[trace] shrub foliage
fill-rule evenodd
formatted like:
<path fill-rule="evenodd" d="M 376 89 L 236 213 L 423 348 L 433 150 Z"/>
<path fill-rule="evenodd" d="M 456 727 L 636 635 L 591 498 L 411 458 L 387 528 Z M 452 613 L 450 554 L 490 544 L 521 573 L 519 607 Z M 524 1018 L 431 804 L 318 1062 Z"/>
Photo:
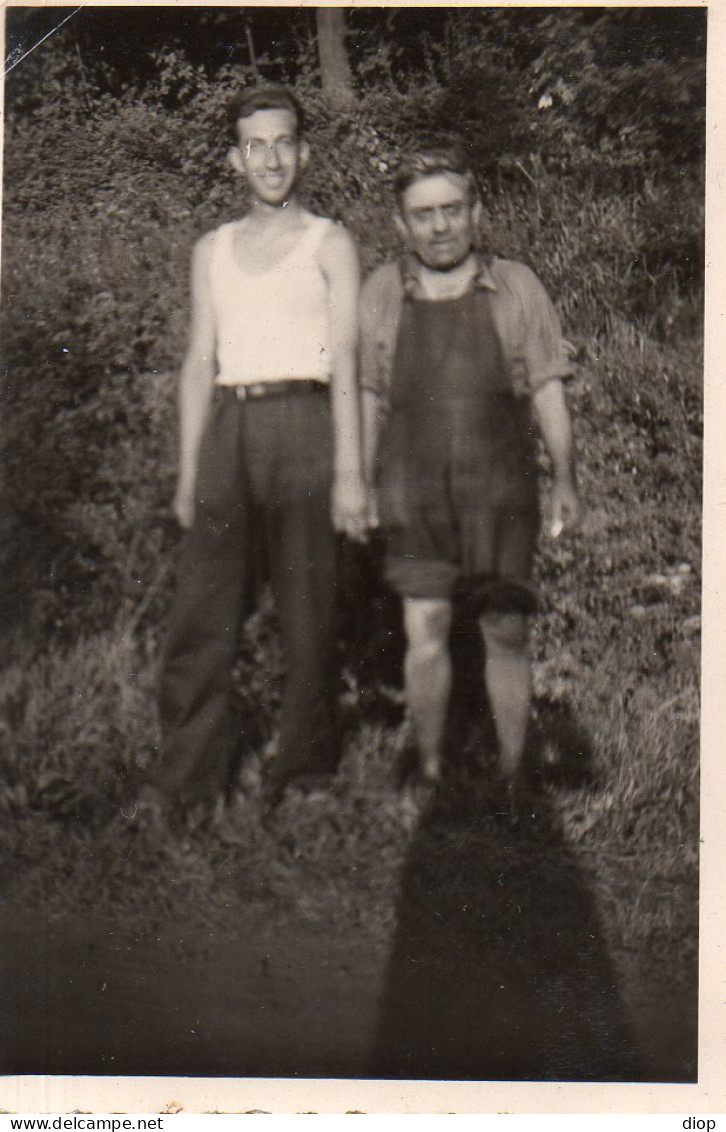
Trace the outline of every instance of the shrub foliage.
<path fill-rule="evenodd" d="M 140 13 L 89 14 L 66 25 L 10 73 L 7 89 L 3 280 L 4 296 L 3 372 L 7 393 L 6 489 L 17 588 L 25 578 L 39 602 L 11 602 L 31 613 L 42 631 L 84 619 L 107 625 L 114 592 L 149 583 L 161 551 L 173 461 L 173 408 L 168 374 L 183 353 L 189 252 L 195 237 L 245 206 L 225 158 L 224 108 L 231 90 L 260 76 L 289 80 L 308 107 L 314 156 L 305 189 L 312 208 L 344 219 L 359 239 L 367 267 L 393 247 L 389 177 L 401 152 L 419 139 L 461 141 L 471 153 L 487 206 L 489 246 L 532 263 L 556 295 L 569 335 L 607 334 L 615 323 L 645 337 L 693 334 L 698 328 L 701 297 L 703 96 L 702 12 L 635 12 L 371 12 L 351 14 L 349 43 L 359 98 L 343 112 L 327 103 L 321 92 L 309 13 L 195 12 L 181 20 L 159 13 L 140 37 Z M 223 59 L 220 44 L 243 44 L 248 29 L 258 42 L 254 65 L 235 48 Z M 8 26 L 22 44 L 22 13 Z M 127 565 L 132 540 L 137 564 Z"/>

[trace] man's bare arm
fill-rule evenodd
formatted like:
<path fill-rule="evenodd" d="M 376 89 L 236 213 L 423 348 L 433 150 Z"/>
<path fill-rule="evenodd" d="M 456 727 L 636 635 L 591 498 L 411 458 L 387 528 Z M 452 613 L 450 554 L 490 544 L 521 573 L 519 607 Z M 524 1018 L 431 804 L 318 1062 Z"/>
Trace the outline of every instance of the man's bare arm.
<path fill-rule="evenodd" d="M 575 475 L 572 424 L 562 380 L 552 379 L 539 388 L 533 395 L 533 402 L 539 425 L 548 453 L 552 462 L 554 476 L 551 505 L 552 519 L 551 533 L 556 537 L 562 530 L 574 527 L 578 521 L 580 509 Z"/>
<path fill-rule="evenodd" d="M 364 537 L 366 504 L 362 473 L 361 425 L 360 401 L 356 371 L 360 272 L 357 248 L 351 236 L 344 228 L 337 226 L 324 241 L 320 251 L 320 265 L 328 283 L 332 361 L 331 384 L 331 405 L 334 439 L 334 470 L 332 514 L 335 527 L 357 539 Z"/>
<path fill-rule="evenodd" d="M 376 393 L 363 387 L 362 394 L 363 467 L 364 478 L 370 492 L 369 507 L 369 524 L 372 528 L 378 525 L 378 514 L 374 491 L 376 475 L 376 464 L 380 435 L 385 415 L 383 399 Z"/>
<path fill-rule="evenodd" d="M 212 245 L 210 236 L 205 236 L 196 244 L 192 258 L 191 283 L 191 316 L 188 347 L 181 370 L 179 387 L 180 439 L 179 475 L 174 503 L 174 512 L 182 527 L 187 528 L 192 525 L 194 517 L 194 495 L 200 444 L 212 391 L 215 365 L 215 336 L 208 270 Z"/>

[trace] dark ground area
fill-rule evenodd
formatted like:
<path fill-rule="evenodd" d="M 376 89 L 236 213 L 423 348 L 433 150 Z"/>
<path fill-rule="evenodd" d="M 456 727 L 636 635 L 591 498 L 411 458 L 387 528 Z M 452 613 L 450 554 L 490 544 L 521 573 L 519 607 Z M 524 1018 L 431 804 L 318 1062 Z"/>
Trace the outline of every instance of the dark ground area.
<path fill-rule="evenodd" d="M 611 962 L 585 878 L 557 839 L 556 820 L 544 802 L 530 824 L 512 831 L 494 812 L 448 798 L 432 800 L 421 810 L 401 878 L 392 941 L 336 918 L 335 898 L 312 914 L 255 900 L 241 902 L 207 925 L 193 914 L 183 926 L 171 917 L 154 929 L 134 932 L 129 921 L 89 917 L 48 919 L 41 914 L 6 916 L 0 934 L 2 1005 L 1 1070 L 6 1073 L 309 1077 L 365 1077 L 517 1080 L 692 1081 L 696 1079 L 696 990 L 632 983 Z"/>
<path fill-rule="evenodd" d="M 357 649 L 368 726 L 385 729 L 363 738 L 357 705 L 342 767 L 331 788 L 310 797 L 293 791 L 269 829 L 261 824 L 254 793 L 240 796 L 230 818 L 238 838 L 225 845 L 203 829 L 180 844 L 148 823 L 111 815 L 98 827 L 75 818 L 49 825 L 43 814 L 22 811 L 15 863 L 7 877 L 0 940 L 0 1073 L 500 1080 L 692 1082 L 697 1079 L 697 987 L 694 967 L 626 949 L 605 921 L 609 908 L 587 852 L 578 851 L 563 824 L 579 789 L 592 806 L 607 795 L 591 763 L 593 745 L 576 711 L 538 703 L 541 740 L 557 743 L 559 765 L 532 764 L 534 791 L 516 824 L 500 811 L 487 765 L 494 747 L 493 726 L 482 697 L 480 639 L 461 623 L 452 642 L 457 678 L 450 725 L 449 774 L 436 795 L 397 793 L 391 770 L 403 751 L 386 745 L 401 735 L 402 704 L 379 691 L 400 684 L 400 634 L 392 621 L 375 651 L 378 697 L 370 669 L 372 650 Z M 618 908 L 641 901 L 646 887 L 635 872 L 613 874 Z M 664 875 L 659 891 L 672 912 L 679 893 Z"/>

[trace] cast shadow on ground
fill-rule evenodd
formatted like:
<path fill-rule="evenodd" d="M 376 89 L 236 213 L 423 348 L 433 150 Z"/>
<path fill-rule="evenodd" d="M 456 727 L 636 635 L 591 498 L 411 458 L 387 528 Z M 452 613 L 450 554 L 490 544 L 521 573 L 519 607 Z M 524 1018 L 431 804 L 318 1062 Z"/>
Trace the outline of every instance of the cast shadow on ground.
<path fill-rule="evenodd" d="M 449 788 L 432 798 L 423 814 L 401 878 L 397 921 L 379 1017 L 372 1075 L 384 1078 L 595 1081 L 642 1081 L 643 1071 L 587 882 L 565 846 L 551 805 L 541 795 L 514 826 L 492 801 Z"/>
<path fill-rule="evenodd" d="M 454 675 L 444 782 L 422 809 L 400 883 L 395 932 L 380 1006 L 371 1075 L 384 1078 L 597 1081 L 639 1081 L 646 1075 L 621 997 L 588 882 L 565 841 L 548 785 L 596 788 L 592 746 L 587 731 L 568 702 L 539 699 L 526 756 L 534 789 L 530 803 L 514 823 L 491 791 L 497 741 L 482 680 L 483 654 L 477 623 L 456 609 L 451 640 Z M 366 610 L 358 637 L 348 629 L 348 655 L 357 668 L 363 718 L 395 725 L 404 709 L 375 689 L 401 687 L 403 645 L 399 604 L 377 586 L 375 565 L 370 558 L 351 581 L 363 598 L 353 607 Z"/>

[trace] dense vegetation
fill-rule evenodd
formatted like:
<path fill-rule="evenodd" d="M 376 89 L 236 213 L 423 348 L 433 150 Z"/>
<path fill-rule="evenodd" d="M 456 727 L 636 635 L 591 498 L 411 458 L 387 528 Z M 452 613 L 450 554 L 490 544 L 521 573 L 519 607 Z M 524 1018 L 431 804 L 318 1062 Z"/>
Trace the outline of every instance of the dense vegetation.
<path fill-rule="evenodd" d="M 169 487 L 169 431 L 159 419 L 165 394 L 152 377 L 177 365 L 183 348 L 189 251 L 194 238 L 240 208 L 239 188 L 226 164 L 224 110 L 230 89 L 251 79 L 249 64 L 221 62 L 212 45 L 246 41 L 232 14 L 190 12 L 181 23 L 156 9 L 149 34 L 145 13 L 87 13 L 72 19 L 11 72 L 8 84 L 3 292 L 5 323 L 3 367 L 12 407 L 6 485 L 17 514 L 32 525 L 32 546 L 23 545 L 23 577 L 40 582 L 29 561 L 39 555 L 45 587 L 39 630 L 68 619 L 70 603 L 103 625 L 108 601 L 136 597 L 137 574 L 146 590 L 160 546 Z M 359 238 L 369 266 L 393 245 L 387 178 L 401 150 L 415 137 L 458 138 L 470 149 L 487 203 L 490 247 L 530 261 L 556 296 L 569 335 L 607 340 L 615 329 L 638 340 L 692 336 L 699 327 L 702 287 L 703 14 L 696 11 L 506 13 L 357 13 L 352 31 L 360 98 L 344 114 L 328 106 L 318 90 L 314 51 L 303 22 L 273 10 L 269 18 L 255 12 L 257 41 L 279 44 L 286 29 L 288 54 L 254 57 L 262 74 L 293 79 L 309 110 L 315 157 L 305 189 L 314 208 L 343 217 Z M 127 562 L 131 543 L 139 562 Z"/>
<path fill-rule="evenodd" d="M 7 83 L 3 246 L 4 522 L 6 529 L 2 615 L 12 632 L 3 689 L 9 721 L 0 760 L 2 803 L 17 819 L 4 836 L 39 890 L 73 900 L 123 900 L 106 871 L 112 844 L 137 835 L 108 821 L 125 782 L 154 756 L 153 681 L 177 535 L 168 517 L 174 466 L 173 379 L 184 343 L 188 258 L 195 237 L 240 210 L 240 190 L 225 162 L 224 106 L 231 89 L 260 75 L 292 83 L 308 108 L 314 157 L 304 190 L 314 209 L 343 218 L 359 239 L 367 268 L 394 246 L 388 179 L 398 156 L 415 138 L 458 139 L 469 148 L 485 202 L 488 246 L 531 263 L 553 294 L 581 366 L 573 391 L 588 522 L 569 544 L 545 548 L 541 568 L 546 604 L 535 642 L 538 705 L 543 726 L 575 716 L 589 736 L 594 776 L 587 785 L 552 786 L 566 836 L 588 864 L 617 949 L 649 951 L 678 976 L 688 975 L 695 955 L 694 880 L 697 861 L 697 665 L 700 496 L 703 143 L 705 13 L 697 9 L 352 10 L 348 43 L 358 97 L 342 112 L 321 95 L 311 12 L 286 9 L 82 11 L 12 70 Z M 349 864 L 357 860 L 356 915 L 380 898 L 360 875 L 395 877 L 401 822 L 385 773 L 400 740 L 398 723 L 383 724 L 369 706 L 385 694 L 371 676 L 374 644 L 359 641 L 347 671 L 347 702 L 358 714 L 334 821 L 311 829 L 293 805 L 288 826 L 339 897 Z M 240 661 L 240 693 L 264 685 L 270 710 L 260 724 L 261 746 L 273 729 L 277 659 L 269 614 L 256 621 Z M 276 892 L 288 882 L 279 860 L 248 826 L 236 852 Z M 160 900 L 179 861 L 151 842 L 135 847 L 138 867 L 157 877 Z M 9 42 L 21 52 L 40 15 L 9 11 Z M 183 884 L 207 891 L 205 844 L 186 860 Z M 48 853 L 64 828 L 64 854 Z M 88 856 L 88 837 L 107 849 Z"/>

